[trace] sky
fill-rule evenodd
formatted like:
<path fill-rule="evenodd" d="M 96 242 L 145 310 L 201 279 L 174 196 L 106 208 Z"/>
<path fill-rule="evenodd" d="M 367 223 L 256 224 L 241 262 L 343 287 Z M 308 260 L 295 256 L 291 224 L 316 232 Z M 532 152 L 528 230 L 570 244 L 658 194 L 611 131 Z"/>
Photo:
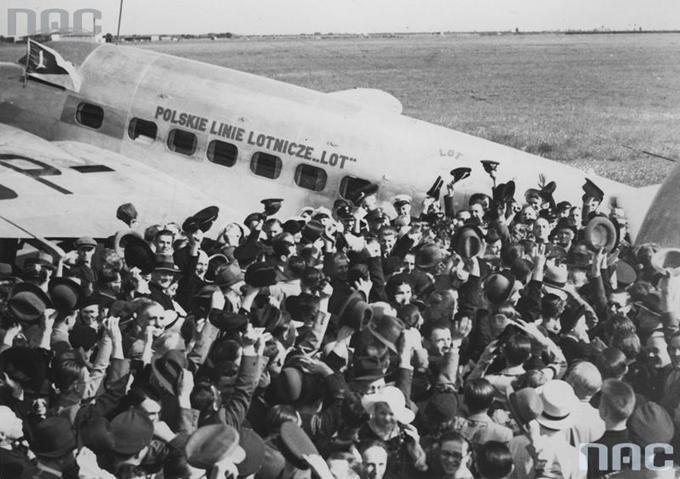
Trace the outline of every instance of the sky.
<path fill-rule="evenodd" d="M 321 32 L 348 33 L 448 31 L 502 31 L 518 29 L 525 31 L 608 28 L 613 29 L 680 29 L 680 1 L 676 0 L 239 0 L 124 0 L 121 34 L 134 34 L 231 32 L 238 34 L 288 34 Z M 0 0 L 0 35 L 6 35 L 11 27 L 10 9 L 23 8 L 35 11 L 38 25 L 41 13 L 48 7 L 65 9 L 69 14 L 69 21 L 73 24 L 73 12 L 82 8 L 94 8 L 100 11 L 102 32 L 116 32 L 120 0 Z M 26 29 L 26 20 L 20 15 L 16 25 L 17 34 L 22 34 Z M 91 17 L 85 17 L 84 24 L 89 30 L 92 25 Z"/>

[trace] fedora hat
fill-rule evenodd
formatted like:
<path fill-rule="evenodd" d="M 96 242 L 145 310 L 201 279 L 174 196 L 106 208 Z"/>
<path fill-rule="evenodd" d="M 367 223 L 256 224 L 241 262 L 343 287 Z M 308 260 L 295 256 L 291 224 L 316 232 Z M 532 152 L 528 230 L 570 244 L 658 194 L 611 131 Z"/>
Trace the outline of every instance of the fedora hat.
<path fill-rule="evenodd" d="M 499 305 L 509 299 L 515 287 L 515 277 L 510 272 L 504 271 L 503 272 L 491 274 L 484 283 L 484 289 L 487 299 L 493 304 Z"/>
<path fill-rule="evenodd" d="M 283 199 L 279 198 L 271 198 L 267 199 L 260 200 L 264 207 L 264 211 L 265 215 L 270 216 L 275 215 L 280 209 L 282 205 Z"/>
<path fill-rule="evenodd" d="M 38 321 L 47 307 L 52 307 L 52 302 L 48 295 L 39 287 L 31 283 L 17 283 L 12 289 L 8 303 L 9 308 L 19 322 L 33 322 Z"/>
<path fill-rule="evenodd" d="M 302 237 L 302 241 L 308 243 L 313 243 L 321 237 L 324 232 L 325 228 L 321 222 L 317 220 L 311 220 L 303 226 L 301 231 Z"/>
<path fill-rule="evenodd" d="M 537 418 L 543 413 L 543 403 L 538 392 L 533 387 L 527 387 L 514 392 L 510 388 L 507 403 L 510 411 L 514 418 L 520 425 L 524 425 Z"/>
<path fill-rule="evenodd" d="M 617 224 L 611 219 L 605 216 L 597 215 L 588 221 L 584 231 L 584 239 L 588 247 L 593 251 L 599 251 L 602 247 L 606 252 L 610 252 L 616 248 L 619 240 L 619 230 Z"/>
<path fill-rule="evenodd" d="M 385 377 L 387 367 L 389 366 L 389 360 L 385 361 L 381 361 L 379 358 L 372 356 L 363 356 L 354 360 L 352 368 L 350 371 L 349 376 L 351 380 L 360 381 L 374 381 Z"/>
<path fill-rule="evenodd" d="M 274 268 L 265 262 L 258 262 L 249 266 L 245 273 L 244 279 L 247 284 L 256 287 L 264 287 L 271 286 L 277 283 L 276 276 L 276 272 Z"/>
<path fill-rule="evenodd" d="M 502 204 L 506 203 L 510 201 L 514 198 L 516 187 L 515 182 L 511 180 L 506 183 L 501 183 L 496 186 L 493 190 L 493 200 L 497 202 Z"/>
<path fill-rule="evenodd" d="M 452 183 L 454 184 L 469 177 L 471 173 L 471 168 L 467 167 L 460 167 L 454 169 L 450 171 L 451 176 L 452 174 L 453 179 Z"/>
<path fill-rule="evenodd" d="M 432 244 L 428 244 L 423 246 L 416 252 L 415 259 L 416 266 L 419 268 L 424 269 L 432 268 L 441 262 L 444 258 L 444 252 L 439 246 Z"/>
<path fill-rule="evenodd" d="M 465 225 L 454 234 L 453 242 L 454 251 L 466 260 L 480 255 L 484 248 L 484 235 L 478 227 L 474 225 Z"/>
<path fill-rule="evenodd" d="M 367 328 L 373 336 L 394 352 L 398 352 L 396 346 L 398 339 L 405 327 L 402 321 L 396 317 L 386 314 L 379 316 L 374 316 L 368 324 Z"/>
<path fill-rule="evenodd" d="M 160 271 L 169 272 L 177 274 L 181 271 L 175 264 L 172 256 L 159 254 L 160 255 L 155 255 L 154 266 L 154 271 Z"/>
<path fill-rule="evenodd" d="M 392 411 L 396 420 L 403 424 L 409 424 L 415 419 L 415 413 L 406 407 L 404 395 L 401 390 L 394 386 L 386 386 L 376 393 L 364 395 L 361 400 L 362 405 L 368 414 L 372 414 L 375 408 L 378 403 L 386 403 Z"/>
<path fill-rule="evenodd" d="M 245 452 L 240 445 L 240 437 L 238 432 L 234 427 L 222 423 L 218 424 L 212 424 L 200 427 L 190 436 L 185 446 L 185 452 L 188 464 L 193 467 L 205 470 L 211 470 L 216 463 L 228 458 L 235 464 L 242 462 L 245 458 Z"/>
<path fill-rule="evenodd" d="M 543 279 L 543 290 L 547 293 L 556 295 L 564 299 L 566 298 L 566 292 L 564 289 L 567 283 L 568 275 L 568 270 L 564 265 L 551 264 L 546 266 Z"/>
<path fill-rule="evenodd" d="M 338 314 L 340 326 L 348 326 L 357 331 L 362 330 L 369 323 L 373 316 L 373 310 L 365 300 L 362 293 L 357 291 L 350 295 L 342 305 Z"/>
<path fill-rule="evenodd" d="M 229 287 L 244 280 L 244 276 L 237 262 L 233 262 L 219 267 L 216 272 L 214 282 L 215 285 L 222 287 Z"/>
<path fill-rule="evenodd" d="M 72 279 L 64 277 L 59 277 L 51 280 L 48 286 L 48 292 L 55 309 L 61 313 L 68 313 L 80 307 L 84 294 L 81 285 Z"/>
<path fill-rule="evenodd" d="M 129 268 L 135 267 L 139 268 L 142 274 L 148 274 L 153 271 L 155 264 L 155 256 L 148 243 L 138 236 L 130 235 L 126 240 L 123 255 L 126 263 Z"/>
<path fill-rule="evenodd" d="M 564 381 L 560 380 L 551 380 L 540 387 L 540 395 L 543 407 L 542 413 L 536 419 L 542 426 L 552 430 L 562 430 L 571 426 L 574 421 L 574 412 L 579 402 L 571 385 Z"/>
<path fill-rule="evenodd" d="M 163 391 L 172 395 L 176 394 L 178 385 L 183 371 L 188 365 L 185 352 L 177 350 L 171 350 L 166 352 L 163 356 L 152 361 L 151 366 L 151 372 L 156 383 Z"/>

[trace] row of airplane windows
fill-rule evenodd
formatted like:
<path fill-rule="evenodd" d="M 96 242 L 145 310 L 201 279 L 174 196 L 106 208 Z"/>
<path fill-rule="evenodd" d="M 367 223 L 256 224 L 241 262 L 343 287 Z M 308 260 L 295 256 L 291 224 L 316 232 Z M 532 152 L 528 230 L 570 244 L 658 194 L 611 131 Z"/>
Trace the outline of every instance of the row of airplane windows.
<path fill-rule="evenodd" d="M 317 192 L 323 191 L 327 182 L 327 174 L 324 169 L 303 163 L 296 167 L 294 178 L 295 184 L 302 188 Z M 251 156 L 250 169 L 257 175 L 271 179 L 276 179 L 280 176 L 282 168 L 282 160 L 277 156 L 262 152 L 256 152 Z M 238 149 L 236 145 L 218 140 L 212 140 L 208 145 L 206 154 L 209 161 L 227 167 L 232 167 L 236 164 L 238 157 Z M 194 133 L 180 129 L 173 129 L 168 133 L 167 145 L 170 150 L 180 155 L 191 156 L 195 154 L 198 144 L 198 138 Z M 101 128 L 104 120 L 104 111 L 100 106 L 87 103 L 80 103 L 76 111 L 76 121 L 83 126 L 95 129 Z M 158 128 L 155 122 L 138 118 L 132 118 L 128 127 L 128 135 L 131 139 L 152 142 L 156 140 L 158 132 Z M 358 177 L 346 176 L 341 180 L 340 195 L 346 197 L 347 193 L 369 182 Z"/>

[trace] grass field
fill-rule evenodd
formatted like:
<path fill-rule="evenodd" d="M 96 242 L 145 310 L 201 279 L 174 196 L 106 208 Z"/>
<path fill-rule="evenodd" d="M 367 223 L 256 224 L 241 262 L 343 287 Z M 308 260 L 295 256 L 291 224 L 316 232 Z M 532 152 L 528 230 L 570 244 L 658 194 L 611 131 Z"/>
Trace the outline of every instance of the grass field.
<path fill-rule="evenodd" d="M 383 89 L 401 100 L 407 115 L 452 128 L 587 169 L 592 168 L 600 175 L 639 186 L 662 181 L 673 163 L 644 154 L 641 149 L 680 160 L 680 34 L 594 35 L 545 35 L 488 36 L 469 35 L 315 39 L 310 38 L 253 39 L 147 44 L 142 47 L 237 69 L 328 92 L 360 86 Z M 15 59 L 21 48 L 0 47 L 0 59 Z"/>

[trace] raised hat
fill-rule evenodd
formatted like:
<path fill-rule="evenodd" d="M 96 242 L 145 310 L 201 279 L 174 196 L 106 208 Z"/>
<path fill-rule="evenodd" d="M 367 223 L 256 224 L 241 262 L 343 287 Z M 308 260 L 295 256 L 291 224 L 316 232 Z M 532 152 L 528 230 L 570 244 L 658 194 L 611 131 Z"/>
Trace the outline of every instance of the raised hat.
<path fill-rule="evenodd" d="M 187 458 L 187 462 L 193 467 L 206 470 L 210 470 L 217 463 L 229 457 L 235 463 L 239 463 L 245 458 L 245 454 L 243 450 L 239 445 L 240 436 L 237 430 L 231 426 L 222 423 L 203 426 L 197 429 L 190 437 L 185 446 L 185 453 Z"/>
<path fill-rule="evenodd" d="M 185 220 L 182 226 L 183 231 L 190 233 L 199 229 L 204 232 L 206 232 L 211 228 L 219 213 L 219 208 L 215 206 L 211 206 L 201 210 Z"/>
<path fill-rule="evenodd" d="M 84 297 L 84 293 L 80 284 L 70 278 L 61 277 L 51 279 L 48 286 L 48 292 L 55 309 L 59 312 L 65 314 L 81 307 L 81 303 Z"/>
<path fill-rule="evenodd" d="M 374 316 L 368 324 L 367 328 L 373 336 L 394 352 L 398 352 L 396 346 L 398 339 L 405 327 L 402 321 L 396 317 L 385 314 L 380 316 Z"/>
<path fill-rule="evenodd" d="M 482 160 L 481 162 L 485 172 L 489 173 L 489 174 L 496 171 L 499 164 L 500 163 L 495 161 L 489 160 Z"/>
<path fill-rule="evenodd" d="M 74 246 L 79 249 L 82 248 L 96 248 L 97 244 L 97 243 L 93 238 L 89 237 L 80 237 L 74 242 Z"/>
<path fill-rule="evenodd" d="M 148 274 L 152 272 L 155 264 L 155 256 L 148 243 L 141 238 L 131 235 L 126 237 L 126 240 L 124 250 L 124 258 L 126 263 L 129 268 L 135 267 L 139 268 L 142 274 Z"/>
<path fill-rule="evenodd" d="M 663 407 L 656 403 L 651 401 L 647 401 L 637 405 L 627 422 L 628 428 L 632 436 L 642 442 L 641 448 L 653 443 L 669 443 L 674 436 L 674 424 L 670 415 Z"/>
<path fill-rule="evenodd" d="M 514 392 L 510 392 L 507 403 L 511 412 L 516 420 L 521 424 L 526 424 L 533 420 L 538 418 L 543 413 L 543 403 L 536 389 L 531 387 L 527 387 Z"/>
<path fill-rule="evenodd" d="M 249 266 L 245 273 L 244 279 L 247 284 L 256 287 L 265 287 L 273 285 L 277 283 L 276 276 L 276 272 L 274 268 L 265 262 L 258 262 Z"/>
<path fill-rule="evenodd" d="M 244 276 L 238 264 L 239 263 L 231 263 L 220 267 L 217 270 L 215 276 L 214 284 L 221 287 L 227 287 L 237 283 L 244 280 Z"/>
<path fill-rule="evenodd" d="M 482 253 L 485 244 L 484 239 L 484 235 L 478 227 L 473 225 L 465 225 L 456 232 L 452 240 L 454 251 L 462 257 L 468 259 L 478 256 Z"/>
<path fill-rule="evenodd" d="M 516 187 L 515 182 L 511 180 L 506 183 L 501 183 L 496 186 L 493 190 L 493 200 L 497 202 L 502 204 L 506 203 L 510 201 L 514 198 Z"/>
<path fill-rule="evenodd" d="M 56 416 L 50 417 L 38 423 L 30 432 L 30 438 L 29 442 L 32 450 L 37 456 L 42 456 L 50 458 L 58 458 L 77 448 L 72 426 L 69 420 L 63 417 Z"/>
<path fill-rule="evenodd" d="M 132 221 L 137 219 L 138 213 L 136 209 L 132 203 L 127 203 L 120 205 L 117 209 L 116 214 L 116 218 L 122 221 L 128 225 L 130 225 Z"/>
<path fill-rule="evenodd" d="M 175 350 L 171 350 L 166 352 L 163 356 L 152 361 L 151 366 L 151 373 L 154 381 L 163 391 L 171 395 L 175 395 L 184 370 L 189 366 L 184 351 Z"/>
<path fill-rule="evenodd" d="M 69 342 L 74 349 L 81 347 L 86 351 L 89 351 L 98 342 L 98 332 L 93 328 L 84 324 L 76 324 L 69 333 Z"/>
<path fill-rule="evenodd" d="M 262 468 L 265 460 L 265 445 L 263 440 L 256 432 L 251 429 L 244 428 L 240 430 L 239 446 L 245 451 L 245 459 L 237 464 L 239 477 L 247 477 L 256 473 Z"/>
<path fill-rule="evenodd" d="M 350 295 L 342 305 L 338 314 L 340 326 L 348 326 L 357 331 L 363 330 L 373 316 L 373 311 L 370 306 L 365 300 L 361 292 L 357 291 Z"/>
<path fill-rule="evenodd" d="M 360 206 L 364 199 L 367 197 L 377 193 L 379 189 L 379 185 L 372 183 L 366 183 L 353 191 L 347 195 L 347 199 L 351 201 L 355 206 Z"/>
<path fill-rule="evenodd" d="M 450 172 L 453 178 L 453 182 L 454 184 L 469 177 L 471 173 L 471 168 L 467 167 L 460 167 L 452 170 Z"/>
<path fill-rule="evenodd" d="M 249 223 L 254 222 L 264 221 L 267 217 L 262 213 L 258 212 L 254 212 L 247 215 L 243 222 L 244 225 L 248 226 Z"/>
<path fill-rule="evenodd" d="M 292 421 L 288 421 L 281 425 L 279 441 L 280 450 L 286 459 L 299 469 L 307 470 L 311 467 L 304 458 L 304 456 L 311 455 L 318 455 L 318 451 L 314 444 L 302 428 Z"/>
<path fill-rule="evenodd" d="M 589 220 L 584 231 L 584 239 L 588 247 L 594 251 L 599 251 L 602 247 L 606 252 L 610 252 L 616 248 L 619 240 L 619 231 L 617 225 L 609 218 L 605 216 L 596 215 Z"/>
<path fill-rule="evenodd" d="M 338 218 L 344 219 L 348 218 L 352 216 L 352 202 L 342 198 L 335 201 L 333 207 L 333 211 Z"/>
<path fill-rule="evenodd" d="M 31 283 L 17 283 L 12 289 L 8 303 L 9 309 L 20 322 L 35 322 L 41 317 L 47 307 L 51 307 L 52 303 L 48 295 L 39 287 Z"/>
<path fill-rule="evenodd" d="M 307 222 L 303 221 L 299 221 L 294 219 L 289 219 L 283 223 L 282 228 L 283 231 L 294 235 L 300 232 L 305 223 Z M 351 210 L 350 213 L 351 216 Z"/>
<path fill-rule="evenodd" d="M 602 200 L 604 196 L 604 192 L 588 178 L 586 178 L 585 182 L 582 187 L 584 193 L 584 197 L 592 197 L 597 199 Z"/>
<path fill-rule="evenodd" d="M 240 314 L 232 312 L 222 311 L 217 312 L 212 312 L 209 316 L 210 322 L 216 327 L 222 331 L 245 331 L 245 328 L 248 323 L 248 318 Z"/>
<path fill-rule="evenodd" d="M 299 400 L 303 392 L 304 375 L 297 367 L 284 367 L 279 375 L 276 379 L 274 384 L 276 393 L 277 400 L 284 402 L 282 403 L 290 404 Z"/>
<path fill-rule="evenodd" d="M 578 403 L 578 399 L 575 394 L 571 385 L 561 380 L 551 380 L 540 387 L 540 395 L 543 406 L 543 412 L 536 419 L 542 426 L 552 430 L 563 430 L 573 425 L 574 417 L 573 413 Z"/>
<path fill-rule="evenodd" d="M 495 273 L 489 276 L 484 283 L 484 289 L 486 296 L 491 303 L 497 305 L 506 301 L 511 295 L 515 287 L 515 279 L 513 275 L 506 271 L 499 273 Z"/>
<path fill-rule="evenodd" d="M 282 205 L 283 199 L 279 198 L 271 198 L 267 199 L 260 200 L 264 207 L 264 211 L 265 215 L 270 216 L 275 215 L 280 209 Z"/>
<path fill-rule="evenodd" d="M 231 261 L 224 255 L 219 253 L 213 255 L 208 258 L 208 263 L 205 275 L 204 277 L 206 281 L 211 282 L 215 280 L 217 270 L 222 266 L 227 264 Z"/>

